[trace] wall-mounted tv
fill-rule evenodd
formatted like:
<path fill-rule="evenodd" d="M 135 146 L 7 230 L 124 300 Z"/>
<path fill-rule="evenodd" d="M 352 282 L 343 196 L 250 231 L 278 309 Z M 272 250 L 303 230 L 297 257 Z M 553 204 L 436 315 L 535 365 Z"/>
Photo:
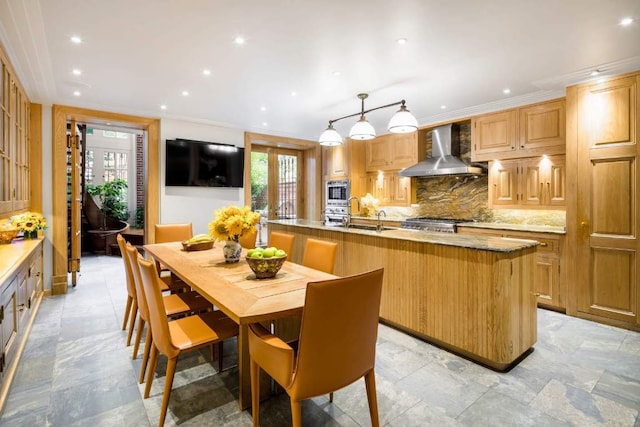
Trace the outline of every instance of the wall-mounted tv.
<path fill-rule="evenodd" d="M 244 172 L 244 148 L 231 145 L 184 139 L 177 139 L 173 140 L 166 140 L 165 186 L 189 186 L 242 188 Z"/>

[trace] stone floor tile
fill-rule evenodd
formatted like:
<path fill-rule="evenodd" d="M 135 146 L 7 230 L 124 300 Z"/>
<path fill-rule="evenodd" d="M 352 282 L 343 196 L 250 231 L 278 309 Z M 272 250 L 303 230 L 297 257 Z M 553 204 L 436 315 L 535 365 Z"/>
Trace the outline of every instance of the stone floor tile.
<path fill-rule="evenodd" d="M 593 392 L 595 394 L 613 400 L 636 410 L 640 411 L 640 383 L 632 379 L 619 376 L 609 372 L 605 372 L 596 386 Z"/>

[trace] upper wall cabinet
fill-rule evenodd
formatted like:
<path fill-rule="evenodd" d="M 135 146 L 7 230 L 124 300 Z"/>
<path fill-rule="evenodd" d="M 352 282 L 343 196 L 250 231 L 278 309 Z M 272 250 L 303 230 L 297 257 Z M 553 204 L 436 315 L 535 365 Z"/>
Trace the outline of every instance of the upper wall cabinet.
<path fill-rule="evenodd" d="M 365 168 L 367 172 L 373 172 L 383 170 L 398 170 L 411 166 L 421 160 L 424 155 L 424 147 L 421 151 L 418 142 L 418 132 L 413 132 L 404 134 L 388 134 L 377 137 L 371 140 L 367 140 L 365 150 L 366 153 Z"/>
<path fill-rule="evenodd" d="M 499 159 L 534 157 L 542 155 L 561 154 L 565 153 L 565 99 L 535 104 L 520 108 L 479 116 L 473 119 L 471 131 L 472 139 L 472 161 L 485 161 Z"/>
<path fill-rule="evenodd" d="M 358 196 L 364 195 L 366 177 L 364 171 L 364 159 L 365 145 L 364 141 L 345 139 L 344 144 L 330 147 L 323 147 L 323 177 L 324 181 L 335 180 L 351 180 L 351 194 Z"/>

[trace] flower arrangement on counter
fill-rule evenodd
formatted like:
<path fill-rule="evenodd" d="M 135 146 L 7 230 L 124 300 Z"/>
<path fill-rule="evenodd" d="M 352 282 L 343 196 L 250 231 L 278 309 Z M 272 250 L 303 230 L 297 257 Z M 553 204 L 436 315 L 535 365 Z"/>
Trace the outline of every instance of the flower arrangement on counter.
<path fill-rule="evenodd" d="M 360 199 L 361 209 L 361 216 L 370 216 L 374 214 L 378 210 L 379 206 L 379 200 L 374 197 L 368 192 L 365 196 Z"/>
<path fill-rule="evenodd" d="M 249 231 L 258 223 L 260 216 L 257 212 L 253 212 L 249 206 L 240 207 L 234 206 L 229 206 L 215 211 L 214 220 L 208 224 L 209 234 L 217 240 L 232 240 L 237 242 L 242 235 Z"/>
<path fill-rule="evenodd" d="M 34 212 L 25 212 L 11 217 L 11 221 L 12 225 L 22 231 L 24 237 L 36 237 L 38 230 L 43 230 L 47 228 L 47 223 L 45 218 L 40 213 Z"/>

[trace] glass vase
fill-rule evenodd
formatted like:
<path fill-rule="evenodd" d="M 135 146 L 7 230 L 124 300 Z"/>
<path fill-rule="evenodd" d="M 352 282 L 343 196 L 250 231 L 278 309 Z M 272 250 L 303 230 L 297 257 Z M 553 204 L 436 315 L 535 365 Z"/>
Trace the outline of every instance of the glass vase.
<path fill-rule="evenodd" d="M 234 240 L 227 240 L 223 248 L 223 252 L 224 258 L 226 263 L 235 263 L 239 262 L 241 255 L 242 247 L 238 241 Z"/>

